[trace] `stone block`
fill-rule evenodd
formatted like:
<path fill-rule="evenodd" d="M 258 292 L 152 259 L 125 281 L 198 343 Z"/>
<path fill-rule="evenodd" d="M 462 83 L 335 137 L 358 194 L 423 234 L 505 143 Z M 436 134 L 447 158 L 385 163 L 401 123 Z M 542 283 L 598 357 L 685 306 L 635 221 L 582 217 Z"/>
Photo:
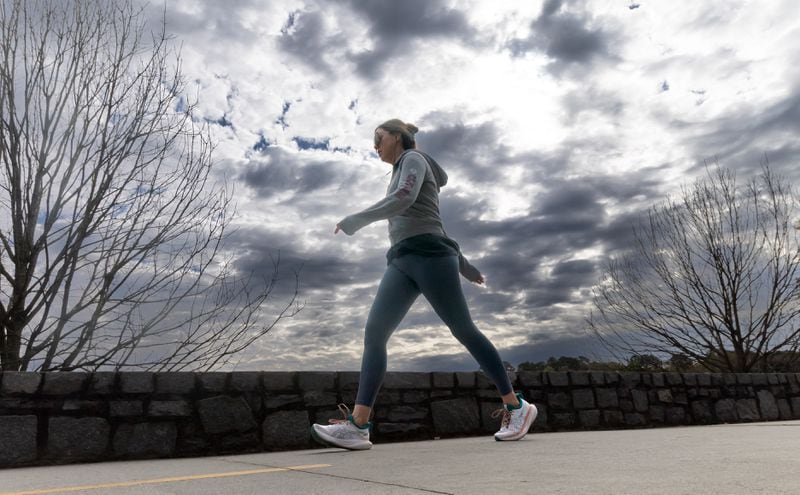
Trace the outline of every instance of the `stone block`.
<path fill-rule="evenodd" d="M 736 401 L 736 407 L 739 420 L 744 421 L 757 421 L 761 419 L 755 399 L 740 399 Z"/>
<path fill-rule="evenodd" d="M 430 398 L 433 399 L 438 399 L 442 398 L 451 397 L 455 395 L 455 393 L 451 390 L 433 390 L 430 394 Z"/>
<path fill-rule="evenodd" d="M 683 380 L 686 385 L 690 387 L 694 387 L 698 385 L 698 375 L 695 373 L 682 373 Z"/>
<path fill-rule="evenodd" d="M 559 410 L 566 410 L 572 408 L 571 398 L 569 394 L 565 392 L 553 392 L 547 394 L 547 404 L 550 409 Z"/>
<path fill-rule="evenodd" d="M 683 379 L 680 373 L 670 372 L 665 374 L 665 378 L 668 385 L 673 387 L 678 386 L 684 386 Z"/>
<path fill-rule="evenodd" d="M 686 393 L 684 392 L 676 392 L 678 393 L 673 393 L 673 403 L 683 405 L 688 405 L 688 397 Z"/>
<path fill-rule="evenodd" d="M 620 379 L 620 373 L 618 372 L 605 372 L 605 380 L 606 384 L 611 385 L 619 383 Z"/>
<path fill-rule="evenodd" d="M 567 372 L 545 372 L 549 385 L 556 387 L 565 387 L 569 386 L 569 376 Z"/>
<path fill-rule="evenodd" d="M 80 412 L 82 415 L 89 416 L 105 416 L 106 408 L 106 404 L 104 401 L 96 400 L 81 400 L 69 399 L 64 401 L 62 411 L 67 412 L 76 413 Z"/>
<path fill-rule="evenodd" d="M 635 427 L 647 426 L 647 421 L 644 415 L 637 413 L 625 413 L 624 416 L 624 421 L 626 426 Z"/>
<path fill-rule="evenodd" d="M 533 425 L 533 427 L 537 429 L 542 430 L 546 429 L 548 425 L 548 410 L 546 405 L 537 403 L 536 406 L 538 410 L 538 413 Z"/>
<path fill-rule="evenodd" d="M 711 385 L 711 378 L 710 374 L 706 373 L 701 373 L 697 375 L 697 382 L 698 386 L 705 387 L 710 387 Z"/>
<path fill-rule="evenodd" d="M 400 423 L 382 422 L 376 426 L 376 433 L 381 437 L 397 439 L 401 438 L 418 439 L 420 440 L 429 438 L 428 432 L 429 428 L 427 425 L 420 423 Z"/>
<path fill-rule="evenodd" d="M 119 372 L 120 388 L 123 394 L 150 394 L 154 392 L 154 374 L 150 372 Z"/>
<path fill-rule="evenodd" d="M 286 394 L 274 395 L 268 394 L 263 398 L 264 407 L 269 410 L 280 409 L 291 406 L 300 406 L 303 402 L 303 396 L 296 394 Z"/>
<path fill-rule="evenodd" d="M 344 372 L 337 372 L 338 388 L 341 391 L 357 391 L 359 386 L 360 378 L 360 372 L 350 371 Z"/>
<path fill-rule="evenodd" d="M 113 400 L 109 402 L 109 413 L 110 417 L 126 417 L 141 416 L 143 413 L 144 405 L 142 400 Z"/>
<path fill-rule="evenodd" d="M 229 373 L 221 372 L 203 372 L 197 374 L 197 384 L 201 392 L 208 394 L 221 394 L 225 392 L 227 388 L 227 382 L 229 378 Z"/>
<path fill-rule="evenodd" d="M 603 420 L 606 425 L 613 426 L 618 426 L 624 424 L 624 419 L 623 415 L 620 411 L 608 410 L 604 410 L 603 413 Z"/>
<path fill-rule="evenodd" d="M 551 414 L 551 423 L 554 427 L 559 428 L 573 428 L 576 424 L 576 416 L 575 412 L 559 412 Z"/>
<path fill-rule="evenodd" d="M 210 449 L 209 443 L 203 435 L 202 428 L 197 422 L 191 421 L 182 421 L 177 424 L 178 428 L 178 439 L 176 447 L 176 454 L 179 456 L 188 455 L 201 456 L 209 453 Z"/>
<path fill-rule="evenodd" d="M 650 418 L 653 423 L 665 423 L 666 419 L 666 415 L 665 408 L 662 406 L 655 405 L 651 405 L 649 409 L 649 414 Z"/>
<path fill-rule="evenodd" d="M 597 402 L 597 406 L 602 409 L 613 408 L 617 408 L 619 404 L 619 400 L 618 398 L 616 389 L 603 388 L 599 388 L 595 390 Z"/>
<path fill-rule="evenodd" d="M 665 381 L 664 374 L 662 373 L 652 373 L 651 376 L 652 382 L 652 386 L 657 388 L 666 386 L 665 385 Z"/>
<path fill-rule="evenodd" d="M 579 386 L 586 386 L 590 385 L 589 373 L 584 371 L 570 371 L 569 375 L 572 385 Z"/>
<path fill-rule="evenodd" d="M 432 372 L 433 388 L 455 388 L 455 378 L 453 373 L 449 372 Z"/>
<path fill-rule="evenodd" d="M 136 458 L 145 457 L 167 457 L 175 454 L 177 437 L 177 428 L 174 422 L 158 422 L 154 423 L 122 424 L 118 427 L 113 439 L 113 449 L 116 456 Z"/>
<path fill-rule="evenodd" d="M 88 394 L 95 395 L 109 395 L 114 392 L 117 375 L 117 372 L 94 372 L 89 380 Z"/>
<path fill-rule="evenodd" d="M 62 461 L 70 460 L 77 461 L 102 460 L 106 454 L 110 436 L 110 425 L 106 419 L 97 417 L 76 418 L 68 417 L 51 417 L 49 421 L 48 430 L 47 458 Z"/>
<path fill-rule="evenodd" d="M 714 422 L 714 414 L 712 413 L 710 400 L 698 400 L 696 401 L 692 401 L 690 406 L 691 410 L 691 414 L 695 424 L 706 424 Z"/>
<path fill-rule="evenodd" d="M 457 388 L 475 388 L 477 383 L 476 376 L 476 372 L 456 372 L 455 375 Z"/>
<path fill-rule="evenodd" d="M 603 372 L 590 372 L 590 380 L 592 385 L 604 385 L 606 384 L 606 380 L 605 375 Z"/>
<path fill-rule="evenodd" d="M 642 413 L 647 411 L 649 403 L 648 400 L 647 393 L 643 391 L 639 390 L 631 390 L 631 396 L 635 411 Z"/>
<path fill-rule="evenodd" d="M 426 407 L 400 406 L 390 407 L 387 417 L 389 422 L 420 422 L 428 417 L 429 409 Z"/>
<path fill-rule="evenodd" d="M 190 401 L 182 400 L 177 400 L 161 401 L 155 400 L 150 402 L 148 409 L 148 416 L 161 417 L 189 417 L 192 413 L 192 405 Z"/>
<path fill-rule="evenodd" d="M 261 373 L 261 383 L 264 390 L 269 392 L 288 391 L 296 391 L 297 372 L 274 372 L 265 372 Z M 349 372 L 339 372 L 340 387 L 341 387 L 342 375 Z M 356 373 L 356 384 L 358 377 L 358 373 Z"/>
<path fill-rule="evenodd" d="M 626 399 L 620 399 L 619 404 L 619 409 L 624 413 L 630 413 L 634 412 L 634 405 L 632 400 Z"/>
<path fill-rule="evenodd" d="M 779 412 L 779 420 L 792 420 L 792 413 L 791 408 L 787 399 L 778 399 L 777 404 Z"/>
<path fill-rule="evenodd" d="M 659 401 L 663 403 L 672 403 L 673 401 L 673 396 L 671 390 L 667 389 L 662 389 L 657 391 L 657 395 L 658 401 Z"/>
<path fill-rule="evenodd" d="M 665 419 L 666 423 L 672 425 L 676 425 L 685 423 L 686 419 L 686 411 L 681 407 L 667 407 L 665 413 Z"/>
<path fill-rule="evenodd" d="M 337 405 L 338 401 L 337 393 L 331 391 L 329 392 L 317 390 L 311 390 L 303 393 L 303 401 L 307 407 L 315 407 Z"/>
<path fill-rule="evenodd" d="M 36 393 L 40 385 L 42 374 L 33 372 L 15 372 L 7 371 L 2 373 L 2 383 L 0 386 L 0 395 L 6 396 L 13 395 L 30 395 Z"/>
<path fill-rule="evenodd" d="M 721 386 L 725 385 L 725 381 L 724 376 L 722 373 L 710 373 L 711 386 Z"/>
<path fill-rule="evenodd" d="M 792 419 L 800 419 L 800 397 L 794 397 L 790 399 L 790 400 L 792 412 Z"/>
<path fill-rule="evenodd" d="M 413 404 L 425 402 L 429 400 L 430 396 L 429 392 L 425 391 L 420 391 L 411 390 L 402 392 L 402 403 Z M 481 392 L 486 392 L 484 391 L 478 391 Z"/>
<path fill-rule="evenodd" d="M 399 390 L 381 390 L 377 397 L 376 401 L 376 405 L 390 405 L 399 404 L 401 401 L 401 396 Z"/>
<path fill-rule="evenodd" d="M 160 372 L 155 374 L 155 392 L 158 394 L 165 394 L 186 395 L 190 394 L 194 391 L 195 383 L 195 374 L 186 372 Z"/>
<path fill-rule="evenodd" d="M 476 372 L 476 388 L 480 390 L 481 389 L 489 389 L 496 390 L 494 382 L 486 375 L 482 372 Z M 515 378 L 509 372 L 508 376 L 513 386 Z"/>
<path fill-rule="evenodd" d="M 480 410 L 481 428 L 484 433 L 495 433 L 500 427 L 503 408 L 499 407 L 497 403 L 481 402 L 480 405 Z"/>
<path fill-rule="evenodd" d="M 748 373 L 738 373 L 734 376 L 736 376 L 736 382 L 740 385 L 752 385 L 753 383 L 752 375 Z"/>
<path fill-rule="evenodd" d="M 587 428 L 594 428 L 600 425 L 601 417 L 601 411 L 596 409 L 592 410 L 582 410 L 578 412 L 579 421 L 581 425 Z"/>
<path fill-rule="evenodd" d="M 42 395 L 59 396 L 75 395 L 81 393 L 86 383 L 91 375 L 89 373 L 75 372 L 49 372 L 44 374 L 44 382 L 42 388 Z"/>
<path fill-rule="evenodd" d="M 37 457 L 37 417 L 33 415 L 23 415 L 19 416 L 0 416 L 0 467 L 8 467 L 34 461 Z"/>
<path fill-rule="evenodd" d="M 212 434 L 225 434 L 233 432 L 245 432 L 258 426 L 245 399 L 241 397 L 217 396 L 201 400 L 197 402 L 199 415 L 205 432 Z"/>
<path fill-rule="evenodd" d="M 769 373 L 768 376 L 768 383 L 771 385 L 777 385 L 781 384 L 781 381 L 782 375 L 777 373 Z"/>
<path fill-rule="evenodd" d="M 389 389 L 404 389 L 427 390 L 432 389 L 430 373 L 424 372 L 395 372 L 391 373 L 387 373 L 382 387 Z"/>
<path fill-rule="evenodd" d="M 761 412 L 761 418 L 765 420 L 774 420 L 779 419 L 780 413 L 775 399 L 772 393 L 766 390 L 760 390 L 757 394 L 760 412 Z"/>
<path fill-rule="evenodd" d="M 723 380 L 724 384 L 728 386 L 732 386 L 737 384 L 737 378 L 736 374 L 732 373 L 727 373 L 723 374 Z"/>
<path fill-rule="evenodd" d="M 217 449 L 222 453 L 226 453 L 239 454 L 245 452 L 252 452 L 260 450 L 261 444 L 260 432 L 256 431 L 242 433 L 225 435 L 216 439 Z"/>
<path fill-rule="evenodd" d="M 720 421 L 728 423 L 729 422 L 736 422 L 738 419 L 738 411 L 736 405 L 736 401 L 732 399 L 721 399 L 716 401 L 714 408 L 716 416 Z"/>
<path fill-rule="evenodd" d="M 252 393 L 256 393 L 260 392 L 260 388 L 262 381 L 260 372 L 232 372 L 230 378 L 230 382 L 229 384 L 230 390 L 237 392 Z M 335 389 L 332 385 L 329 389 Z"/>
<path fill-rule="evenodd" d="M 517 373 L 520 383 L 522 387 L 540 387 L 544 385 L 542 378 L 542 373 L 539 371 L 530 371 L 524 370 Z"/>
<path fill-rule="evenodd" d="M 431 402 L 431 411 L 434 429 L 437 435 L 463 434 L 474 433 L 480 431 L 480 421 L 478 404 L 474 399 L 468 398 L 458 398 L 450 400 L 437 401 Z"/>
<path fill-rule="evenodd" d="M 593 409 L 596 407 L 594 395 L 592 389 L 588 388 L 584 389 L 577 389 L 572 391 L 572 398 L 573 404 L 576 409 Z"/>
<path fill-rule="evenodd" d="M 769 385 L 768 375 L 764 373 L 751 373 L 752 380 L 752 384 L 756 386 L 765 386 Z"/>
<path fill-rule="evenodd" d="M 264 447 L 268 449 L 283 449 L 300 448 L 309 444 L 310 440 L 310 419 L 307 410 L 299 410 L 297 411 L 280 411 L 267 415 L 262 425 L 262 437 Z"/>
<path fill-rule="evenodd" d="M 637 372 L 621 372 L 620 374 L 621 382 L 626 386 L 630 388 L 634 387 L 640 384 L 642 380 L 642 374 Z"/>
<path fill-rule="evenodd" d="M 298 386 L 301 391 L 322 390 L 336 390 L 335 381 L 336 383 L 336 372 L 299 372 L 297 378 Z M 387 379 L 390 374 L 387 373 Z"/>

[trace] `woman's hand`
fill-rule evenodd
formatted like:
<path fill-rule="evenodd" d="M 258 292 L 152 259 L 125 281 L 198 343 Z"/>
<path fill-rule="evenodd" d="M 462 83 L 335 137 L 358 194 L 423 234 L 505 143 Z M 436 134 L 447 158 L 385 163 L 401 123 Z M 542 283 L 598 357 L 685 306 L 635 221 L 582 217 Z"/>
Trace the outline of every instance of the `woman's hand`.
<path fill-rule="evenodd" d="M 485 282 L 486 281 L 484 276 L 481 273 L 475 281 L 475 283 L 479 285 L 483 285 Z"/>
<path fill-rule="evenodd" d="M 335 228 L 334 235 L 339 234 L 337 233 L 341 231 L 341 230 L 340 226 L 337 224 Z"/>

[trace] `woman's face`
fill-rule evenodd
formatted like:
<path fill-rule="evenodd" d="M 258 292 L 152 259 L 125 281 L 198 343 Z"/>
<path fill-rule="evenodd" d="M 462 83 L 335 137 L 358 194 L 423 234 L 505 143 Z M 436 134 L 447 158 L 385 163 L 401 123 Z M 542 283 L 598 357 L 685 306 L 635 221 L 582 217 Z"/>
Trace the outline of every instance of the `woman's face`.
<path fill-rule="evenodd" d="M 397 158 L 403 151 L 401 139 L 399 135 L 392 134 L 381 128 L 375 130 L 374 141 L 374 147 L 380 158 L 383 161 L 393 165 Z"/>

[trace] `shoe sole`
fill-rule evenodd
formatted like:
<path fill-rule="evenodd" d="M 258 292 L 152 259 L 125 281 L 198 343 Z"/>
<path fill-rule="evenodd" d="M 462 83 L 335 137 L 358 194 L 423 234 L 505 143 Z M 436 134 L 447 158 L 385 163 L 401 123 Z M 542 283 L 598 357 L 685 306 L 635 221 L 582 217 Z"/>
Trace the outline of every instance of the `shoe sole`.
<path fill-rule="evenodd" d="M 367 441 L 366 444 L 346 445 L 337 443 L 337 439 L 332 439 L 323 434 L 319 433 L 312 425 L 310 432 L 313 439 L 324 446 L 342 448 L 349 450 L 367 450 L 372 447 L 372 443 Z"/>
<path fill-rule="evenodd" d="M 526 416 L 524 425 L 520 433 L 514 436 L 502 438 L 496 436 L 494 437 L 496 441 L 515 441 L 520 440 L 526 436 L 531 426 L 535 420 L 538 414 L 538 410 L 535 405 L 531 404 L 531 407 Z"/>

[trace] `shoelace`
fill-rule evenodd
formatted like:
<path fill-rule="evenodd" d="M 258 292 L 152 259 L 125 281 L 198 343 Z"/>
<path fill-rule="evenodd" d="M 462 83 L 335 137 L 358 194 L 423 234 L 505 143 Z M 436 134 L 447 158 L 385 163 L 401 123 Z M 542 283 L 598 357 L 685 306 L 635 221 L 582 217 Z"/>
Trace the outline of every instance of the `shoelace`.
<path fill-rule="evenodd" d="M 337 424 L 348 423 L 351 415 L 349 408 L 343 403 L 338 405 L 338 409 L 343 413 L 344 419 L 329 419 L 329 424 Z"/>
<path fill-rule="evenodd" d="M 502 414 L 503 416 L 501 424 L 501 428 L 507 428 L 509 424 L 511 417 L 511 413 L 505 407 L 492 411 L 491 418 L 496 418 Z"/>

